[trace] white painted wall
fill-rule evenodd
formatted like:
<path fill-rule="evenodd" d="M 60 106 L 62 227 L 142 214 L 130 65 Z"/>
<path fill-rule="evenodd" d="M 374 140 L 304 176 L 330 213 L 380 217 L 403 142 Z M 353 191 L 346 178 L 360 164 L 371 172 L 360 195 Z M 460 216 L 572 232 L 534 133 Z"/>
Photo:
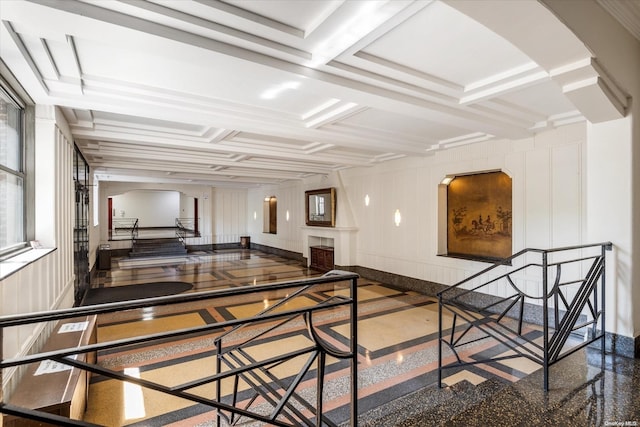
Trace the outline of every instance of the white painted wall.
<path fill-rule="evenodd" d="M 611 78 L 627 94 L 629 108 L 624 119 L 592 125 L 588 130 L 588 162 L 589 178 L 586 191 L 588 202 L 588 236 L 592 239 L 598 239 L 605 235 L 615 243 L 613 273 L 608 275 L 616 279 L 609 286 L 608 305 L 610 309 L 607 323 L 609 331 L 632 337 L 640 337 L 640 267 L 640 224 L 637 219 L 640 215 L 640 168 L 632 165 L 640 165 L 640 61 L 640 43 L 594 0 L 580 1 L 580 7 L 575 7 L 575 3 L 562 0 L 541 0 L 583 42 Z"/>
<path fill-rule="evenodd" d="M 240 237 L 247 234 L 248 215 L 247 202 L 247 191 L 243 189 L 212 188 L 213 208 L 213 213 L 212 220 L 213 230 L 212 243 L 233 243 L 240 242 Z"/>
<path fill-rule="evenodd" d="M 484 263 L 438 256 L 438 186 L 445 175 L 496 170 L 503 170 L 513 178 L 513 253 L 525 248 L 551 248 L 612 240 L 617 247 L 624 248 L 630 245 L 630 219 L 631 205 L 630 188 L 629 125 L 613 122 L 606 125 L 572 124 L 541 133 L 528 139 L 492 141 L 441 151 L 430 157 L 401 159 L 366 168 L 349 169 L 320 180 L 252 190 L 248 192 L 249 230 L 255 242 L 306 254 L 305 239 L 310 235 L 330 236 L 345 233 L 355 235 L 355 242 L 336 249 L 337 264 L 356 265 L 444 284 L 450 286 L 489 265 Z M 608 282 L 612 293 L 609 301 L 608 331 L 632 337 L 629 283 L 624 275 L 628 269 L 628 252 L 618 250 L 610 258 L 611 264 L 623 269 Z M 336 230 L 304 226 L 304 190 L 336 186 L 338 198 Z M 262 234 L 262 201 L 266 195 L 278 197 L 278 235 Z M 602 180 L 604 172 L 612 169 L 603 165 L 615 165 L 615 175 Z M 400 210 L 403 219 L 399 227 L 394 224 L 394 211 Z M 286 224 L 283 213 L 290 209 L 290 224 Z M 588 200 L 592 193 L 606 198 Z M 506 290 L 493 289 L 493 294 L 502 295 Z M 593 191 L 587 189 L 597 185 L 602 188 Z M 365 206 L 365 195 L 370 199 L 369 206 Z M 351 249 L 351 254 L 339 253 Z"/>
<path fill-rule="evenodd" d="M 113 197 L 113 208 L 115 212 L 114 219 L 121 218 L 138 218 L 139 222 L 139 227 L 171 227 L 175 226 L 175 219 L 180 217 L 180 210 L 181 206 L 180 197 L 180 192 L 168 190 L 133 190 Z"/>
<path fill-rule="evenodd" d="M 36 164 L 36 221 L 35 228 L 36 238 L 45 247 L 57 249 L 36 260 L 17 272 L 0 281 L 0 310 L 3 315 L 34 312 L 71 307 L 74 300 L 73 289 L 74 279 L 73 256 L 74 192 L 72 171 L 73 159 L 73 145 L 67 123 L 59 110 L 48 106 L 36 106 L 35 148 Z M 8 358 L 25 354 L 32 347 L 38 349 L 47 338 L 53 325 L 42 324 L 34 326 L 26 326 L 4 330 L 3 345 L 4 357 Z M 8 393 L 14 388 L 17 377 L 12 369 L 8 369 L 3 376 L 3 386 Z"/>
<path fill-rule="evenodd" d="M 179 216 L 177 217 L 184 218 L 196 218 L 197 216 L 194 210 L 194 197 L 186 195 L 183 193 L 179 193 L 180 206 L 179 207 Z"/>
<path fill-rule="evenodd" d="M 187 239 L 187 243 L 191 245 L 201 245 L 213 243 L 213 190 L 210 186 L 179 184 L 162 184 L 101 181 L 99 189 L 101 210 L 99 216 L 98 238 L 90 240 L 91 250 L 95 252 L 99 244 L 110 244 L 111 249 L 127 248 L 131 246 L 129 241 L 108 241 L 108 208 L 107 199 L 110 197 L 114 198 L 136 190 L 140 190 L 151 193 L 158 192 L 173 193 L 177 199 L 174 203 L 176 207 L 170 225 L 174 225 L 176 217 L 180 216 L 180 198 L 199 198 L 198 207 L 199 211 L 197 215 L 200 219 L 199 226 L 201 237 Z M 242 217 L 246 217 L 246 208 L 241 213 Z"/>
<path fill-rule="evenodd" d="M 285 183 L 279 186 L 265 186 L 255 189 L 248 190 L 248 232 L 253 242 L 302 254 L 308 258 L 308 235 L 323 235 L 327 238 L 337 237 L 340 233 L 352 234 L 355 223 L 350 205 L 350 200 L 338 174 L 332 174 L 328 176 L 317 177 L 303 181 Z M 331 187 L 336 187 L 337 210 L 336 215 L 336 227 L 332 229 L 324 227 L 306 227 L 305 220 L 305 205 L 304 192 L 308 190 L 314 190 Z M 263 233 L 263 202 L 265 197 L 275 196 L 277 200 L 277 234 Z M 349 265 L 346 258 L 342 264 L 338 258 L 335 263 L 342 265 Z M 289 212 L 289 218 L 287 221 L 287 212 Z"/>
<path fill-rule="evenodd" d="M 583 154 L 586 131 L 584 124 L 578 124 L 543 133 L 532 138 L 514 141 L 506 140 L 480 143 L 472 146 L 452 149 L 421 159 L 402 159 L 373 167 L 343 171 L 343 178 L 357 221 L 357 265 L 451 285 L 486 266 L 487 264 L 438 256 L 438 187 L 445 175 L 501 170 L 511 176 L 513 185 L 513 253 L 528 247 L 546 248 L 577 244 L 583 241 L 584 219 L 584 202 L 581 195 L 584 187 L 583 171 L 584 163 Z M 402 219 L 400 226 L 394 225 L 394 211 L 401 211 Z M 368 208 L 364 202 L 367 194 L 370 200 Z"/>
<path fill-rule="evenodd" d="M 588 210 L 587 235 L 592 239 L 610 239 L 614 244 L 611 260 L 606 273 L 610 279 L 606 294 L 608 311 L 607 322 L 607 329 L 612 332 L 633 336 L 634 332 L 633 318 L 634 314 L 632 297 L 634 293 L 632 276 L 633 270 L 633 236 L 630 231 L 633 227 L 633 206 L 632 157 L 628 154 L 632 151 L 630 118 L 588 126 L 587 158 L 589 171 L 586 196 L 588 200 Z"/>

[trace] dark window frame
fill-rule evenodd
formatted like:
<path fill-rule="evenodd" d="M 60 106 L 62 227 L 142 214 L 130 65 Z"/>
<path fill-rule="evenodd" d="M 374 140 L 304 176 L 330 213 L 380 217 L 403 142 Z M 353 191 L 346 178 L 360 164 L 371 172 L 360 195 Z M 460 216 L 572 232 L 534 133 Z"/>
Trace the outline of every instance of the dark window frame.
<path fill-rule="evenodd" d="M 20 111 L 20 153 L 19 170 L 14 170 L 4 165 L 0 165 L 2 171 L 22 179 L 22 241 L 0 248 L 0 261 L 9 258 L 27 250 L 30 248 L 29 242 L 35 238 L 35 186 L 34 182 L 35 160 L 35 106 L 33 102 L 3 62 L 0 59 L 0 89 L 3 93 Z"/>

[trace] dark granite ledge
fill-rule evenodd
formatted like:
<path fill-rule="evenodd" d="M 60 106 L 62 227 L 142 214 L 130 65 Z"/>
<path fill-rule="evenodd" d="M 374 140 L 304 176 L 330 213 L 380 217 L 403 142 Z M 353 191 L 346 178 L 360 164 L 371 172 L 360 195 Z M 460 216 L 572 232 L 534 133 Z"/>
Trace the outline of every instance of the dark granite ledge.
<path fill-rule="evenodd" d="M 507 426 L 520 425 L 579 426 L 592 425 L 596 426 L 615 425 L 640 425 L 640 361 L 611 355 L 606 355 L 604 370 L 600 364 L 600 353 L 589 350 L 582 350 L 562 361 L 550 368 L 550 392 L 544 392 L 542 386 L 542 370 L 537 371 L 516 383 L 508 385 L 473 408 L 447 421 L 444 425 L 478 425 Z"/>
<path fill-rule="evenodd" d="M 513 384 L 506 384 L 490 379 L 475 387 L 468 383 L 459 383 L 450 388 L 440 389 L 433 385 L 383 405 L 359 416 L 359 426 L 396 426 L 411 427 L 434 426 L 562 426 L 640 426 L 640 360 L 606 354 L 604 366 L 599 351 L 583 349 L 550 368 L 550 391 L 543 391 L 543 373 L 541 369 Z"/>

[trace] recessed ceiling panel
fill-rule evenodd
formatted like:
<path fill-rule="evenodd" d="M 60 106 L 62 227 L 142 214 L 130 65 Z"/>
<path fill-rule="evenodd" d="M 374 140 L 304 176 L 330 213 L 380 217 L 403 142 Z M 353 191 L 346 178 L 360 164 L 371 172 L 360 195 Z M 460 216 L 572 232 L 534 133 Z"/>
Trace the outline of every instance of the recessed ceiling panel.
<path fill-rule="evenodd" d="M 506 94 L 499 98 L 527 108 L 541 114 L 548 116 L 560 114 L 577 109 L 561 91 L 557 84 L 551 80 L 547 82 Z"/>
<path fill-rule="evenodd" d="M 363 128 L 382 131 L 386 133 L 409 136 L 416 139 L 425 141 L 438 140 L 451 137 L 459 134 L 464 131 L 463 129 L 445 125 L 441 123 L 433 122 L 418 119 L 404 115 L 373 109 L 369 109 L 358 114 L 349 117 L 341 122 L 343 124 L 354 125 Z"/>
<path fill-rule="evenodd" d="M 168 94 L 174 92 L 171 97 L 180 96 L 187 98 L 195 96 L 224 101 L 228 101 L 251 108 L 257 106 L 275 111 L 297 115 L 327 101 L 329 97 L 316 94 L 308 90 L 309 82 L 298 76 L 289 76 L 272 68 L 237 60 L 211 52 L 202 51 L 198 62 L 190 62 L 171 56 L 162 56 L 142 51 L 100 44 L 85 40 L 76 40 L 81 65 L 84 73 L 88 76 L 98 76 L 116 82 L 120 81 L 136 85 L 143 89 L 157 89 Z"/>
<path fill-rule="evenodd" d="M 531 60 L 508 42 L 470 18 L 441 2 L 434 2 L 394 29 L 366 47 L 364 52 L 463 86 L 485 79 L 530 62 Z"/>
<path fill-rule="evenodd" d="M 181 122 L 177 122 L 153 119 L 136 116 L 131 116 L 107 112 L 93 111 L 92 116 L 96 122 L 117 124 L 123 127 L 145 129 L 164 130 L 171 133 L 196 134 L 202 133 L 204 129 L 202 125 L 197 125 Z"/>

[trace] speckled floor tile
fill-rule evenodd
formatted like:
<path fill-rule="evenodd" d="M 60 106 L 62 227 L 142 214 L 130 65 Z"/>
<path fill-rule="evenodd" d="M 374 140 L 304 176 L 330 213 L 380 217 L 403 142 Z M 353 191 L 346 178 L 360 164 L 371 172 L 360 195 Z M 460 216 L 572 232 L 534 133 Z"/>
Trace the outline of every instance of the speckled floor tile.
<path fill-rule="evenodd" d="M 363 278 L 359 282 L 359 366 L 358 371 L 359 427 L 490 426 L 636 426 L 640 424 L 640 361 L 607 356 L 603 371 L 599 351 L 581 350 L 550 368 L 550 392 L 543 392 L 542 371 L 523 358 L 454 368 L 444 374 L 445 388 L 437 388 L 437 305 L 433 298 L 411 291 L 406 291 Z M 99 279 L 99 286 L 115 286 L 188 277 L 198 285 L 196 291 L 316 276 L 321 274 L 285 259 L 255 251 L 229 251 L 222 254 L 202 255 L 182 265 L 122 270 L 115 268 Z M 145 394 L 146 415 L 128 419 L 123 414 L 126 404 L 123 386 L 111 380 L 94 376 L 89 391 L 88 420 L 108 425 L 189 427 L 215 425 L 215 412 L 201 405 Z M 100 363 L 114 369 L 139 366 L 142 378 L 156 377 L 174 383 L 211 373 L 213 334 L 100 354 Z M 105 340 L 139 332 L 199 325 L 253 314 L 272 302 L 267 298 L 247 298 L 228 299 L 216 307 L 204 302 L 176 308 L 160 307 L 142 315 L 130 312 L 99 319 Z M 329 360 L 324 393 L 325 410 L 332 420 L 342 427 L 348 425 L 350 381 L 348 363 Z M 281 331 L 272 334 L 252 350 L 254 359 L 285 346 L 292 348 L 298 332 L 306 329 L 303 321 L 291 321 Z M 334 345 L 344 344 L 348 329 L 345 312 L 322 313 L 313 320 Z M 460 356 L 468 359 L 480 354 L 503 354 L 506 349 L 488 340 L 475 340 L 460 347 Z M 295 307 L 305 306 L 316 298 L 345 293 L 340 290 L 302 296 Z M 314 401 L 313 368 L 309 379 L 299 393 Z M 280 376 L 295 375 L 297 361 L 288 373 L 286 365 L 278 367 Z M 246 330 L 237 332 L 233 339 L 241 340 L 257 332 Z M 262 424 L 247 421 L 243 426 L 252 427 Z M 479 338 L 471 332 L 469 339 Z"/>

